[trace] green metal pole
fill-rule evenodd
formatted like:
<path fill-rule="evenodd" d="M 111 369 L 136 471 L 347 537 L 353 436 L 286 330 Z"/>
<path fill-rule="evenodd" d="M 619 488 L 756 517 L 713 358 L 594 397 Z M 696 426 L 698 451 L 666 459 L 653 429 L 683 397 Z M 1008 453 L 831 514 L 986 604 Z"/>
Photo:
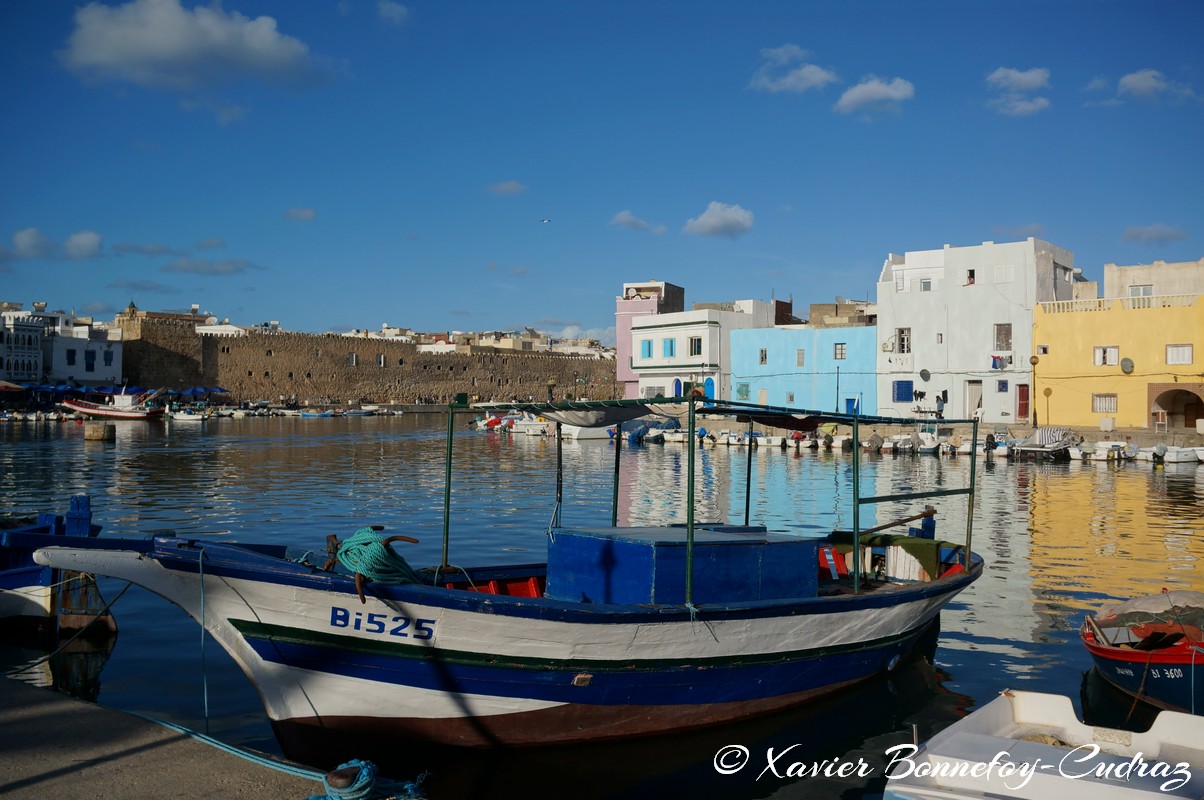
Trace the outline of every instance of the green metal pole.
<path fill-rule="evenodd" d="M 616 425 L 615 446 L 614 472 L 612 506 L 612 527 L 617 527 L 619 496 L 620 464 L 622 445 L 622 429 L 620 424 Z"/>
<path fill-rule="evenodd" d="M 448 406 L 448 415 L 445 460 L 445 488 L 443 508 L 443 534 L 441 567 L 449 566 L 450 512 L 450 506 L 452 475 L 453 439 L 454 431 L 454 418 L 456 403 L 454 402 Z"/>
<path fill-rule="evenodd" d="M 687 504 L 686 515 L 686 556 L 685 601 L 686 605 L 692 605 L 693 559 L 694 531 L 694 512 L 695 440 L 696 425 L 695 412 L 695 401 L 692 393 L 688 403 L 688 438 L 687 481 L 686 500 Z"/>
<path fill-rule="evenodd" d="M 553 523 L 553 527 L 559 527 L 560 523 L 563 495 L 563 439 L 560 435 L 559 422 L 557 426 L 556 451 L 556 460 L 557 464 L 556 471 L 555 512 Z"/>
<path fill-rule="evenodd" d="M 969 484 L 970 491 L 967 498 L 968 506 L 966 526 L 966 551 L 964 555 L 964 568 L 968 571 L 971 565 L 970 558 L 972 539 L 973 516 L 975 503 L 977 447 L 979 422 L 976 417 L 972 425 L 972 441 Z"/>
<path fill-rule="evenodd" d="M 858 418 L 854 416 L 852 422 L 853 456 L 852 483 L 853 505 L 852 513 L 853 517 L 853 593 L 858 595 L 860 587 L 861 564 L 860 513 L 860 477 L 859 432 Z"/>
<path fill-rule="evenodd" d="M 748 437 L 746 475 L 746 488 L 744 522 L 746 528 L 750 523 L 751 473 L 752 469 L 753 445 L 753 423 L 750 418 L 748 429 Z"/>

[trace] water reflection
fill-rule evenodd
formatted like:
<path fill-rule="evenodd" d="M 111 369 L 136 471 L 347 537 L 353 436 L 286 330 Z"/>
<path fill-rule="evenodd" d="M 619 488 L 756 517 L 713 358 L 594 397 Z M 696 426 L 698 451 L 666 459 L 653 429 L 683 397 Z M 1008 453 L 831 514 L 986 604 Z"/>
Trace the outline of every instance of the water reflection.
<path fill-rule="evenodd" d="M 796 719 L 761 721 L 778 729 L 749 730 L 746 744 L 797 739 L 833 754 L 880 753 L 916 721 L 923 737 L 1007 687 L 1078 696 L 1091 663 L 1076 634 L 1085 611 L 1162 588 L 1204 590 L 1204 465 L 1014 462 L 980 459 L 972 537 L 987 563 L 986 573 L 944 612 L 934 662 L 917 680 L 871 687 L 801 712 Z M 115 442 L 86 442 L 74 425 L 0 426 L 0 467 L 10 479 L 0 512 L 14 514 L 63 509 L 69 493 L 91 493 L 96 518 L 108 535 L 141 535 L 152 529 L 174 529 L 185 535 L 273 541 L 320 549 L 326 537 L 373 523 L 421 539 L 403 553 L 416 566 L 440 560 L 445 420 L 381 416 L 360 420 L 279 418 L 219 419 L 197 429 L 119 422 Z M 225 739 L 271 749 L 271 734 L 253 691 L 230 660 L 214 648 L 201 655 L 197 626 L 149 593 L 131 591 L 114 609 L 123 633 L 101 677 L 99 701 L 204 730 L 202 698 L 208 688 L 211 732 Z M 556 442 L 549 439 L 458 431 L 453 473 L 451 561 L 520 563 L 541 559 L 554 499 Z M 853 526 L 847 501 L 852 462 L 848 453 L 711 447 L 697 450 L 696 519 L 742 522 L 749 484 L 751 520 L 796 535 L 816 535 Z M 711 732 L 699 735 L 697 745 L 632 749 L 623 764 L 665 766 L 630 781 L 618 773 L 610 750 L 564 753 L 539 766 L 525 754 L 483 759 L 470 771 L 452 759 L 436 779 L 454 797 L 504 780 L 526 785 L 543 771 L 562 790 L 649 796 L 687 786 L 706 796 L 756 797 L 783 788 L 777 781 L 746 784 L 744 775 L 722 782 L 710 765 Z M 679 485 L 688 453 L 681 444 L 622 449 L 618 515 L 621 525 L 684 522 L 686 498 Z M 615 451 L 607 441 L 565 442 L 565 526 L 609 526 Z M 967 484 L 970 459 L 884 456 L 865 458 L 866 490 L 878 494 Z M 965 497 L 940 500 L 942 535 L 959 541 Z M 915 510 L 884 504 L 864 511 L 862 528 L 903 516 Z M 413 777 L 424 765 L 415 760 L 397 777 Z M 1105 694 L 1092 713 L 1118 705 Z M 832 797 L 850 787 L 829 787 Z"/>

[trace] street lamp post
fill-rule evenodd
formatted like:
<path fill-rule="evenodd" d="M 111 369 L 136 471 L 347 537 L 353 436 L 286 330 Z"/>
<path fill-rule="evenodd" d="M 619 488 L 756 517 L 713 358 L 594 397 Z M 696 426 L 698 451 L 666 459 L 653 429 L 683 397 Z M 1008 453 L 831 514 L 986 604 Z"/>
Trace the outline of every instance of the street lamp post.
<path fill-rule="evenodd" d="M 1038 424 L 1036 400 L 1036 392 L 1037 366 L 1039 362 L 1038 356 L 1032 355 L 1029 360 L 1032 367 L 1032 390 L 1030 396 L 1030 400 L 1032 416 L 1032 425 L 1035 430 Z M 1047 417 L 1048 415 L 1048 407 L 1047 409 Z"/>

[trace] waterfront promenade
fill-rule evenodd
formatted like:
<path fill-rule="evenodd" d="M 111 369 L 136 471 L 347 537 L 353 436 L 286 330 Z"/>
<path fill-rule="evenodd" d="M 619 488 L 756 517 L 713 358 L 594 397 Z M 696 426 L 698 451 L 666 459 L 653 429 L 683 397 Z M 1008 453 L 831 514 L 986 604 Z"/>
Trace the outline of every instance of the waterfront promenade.
<path fill-rule="evenodd" d="M 0 787 L 0 797 L 16 800 L 53 798 L 64 800 L 175 798 L 226 800 L 273 798 L 279 800 L 299 799 L 324 793 L 322 782 L 295 776 L 240 757 L 140 717 L 78 700 L 51 690 L 34 687 L 12 679 L 0 678 Z"/>

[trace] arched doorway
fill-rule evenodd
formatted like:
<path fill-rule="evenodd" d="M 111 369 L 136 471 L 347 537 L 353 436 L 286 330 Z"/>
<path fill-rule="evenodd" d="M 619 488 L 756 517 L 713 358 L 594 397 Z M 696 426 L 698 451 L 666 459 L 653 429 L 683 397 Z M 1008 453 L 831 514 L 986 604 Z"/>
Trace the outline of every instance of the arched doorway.
<path fill-rule="evenodd" d="M 673 386 L 673 397 L 682 397 L 683 387 L 683 382 L 679 379 L 674 379 Z"/>
<path fill-rule="evenodd" d="M 1197 421 L 1204 419 L 1204 385 L 1195 386 L 1171 385 L 1151 385 L 1149 394 L 1151 398 L 1150 409 L 1151 417 L 1160 416 L 1159 412 L 1165 412 L 1168 428 L 1181 428 L 1196 429 Z"/>

